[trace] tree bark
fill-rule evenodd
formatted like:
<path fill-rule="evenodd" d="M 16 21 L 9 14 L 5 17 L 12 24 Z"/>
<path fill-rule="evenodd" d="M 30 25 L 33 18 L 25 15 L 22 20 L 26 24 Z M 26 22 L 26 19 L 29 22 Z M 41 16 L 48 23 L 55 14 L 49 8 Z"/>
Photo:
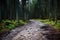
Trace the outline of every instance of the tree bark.
<path fill-rule="evenodd" d="M 57 24 L 57 0 L 54 0 L 54 9 L 53 13 L 54 11 L 54 16 L 55 24 Z"/>

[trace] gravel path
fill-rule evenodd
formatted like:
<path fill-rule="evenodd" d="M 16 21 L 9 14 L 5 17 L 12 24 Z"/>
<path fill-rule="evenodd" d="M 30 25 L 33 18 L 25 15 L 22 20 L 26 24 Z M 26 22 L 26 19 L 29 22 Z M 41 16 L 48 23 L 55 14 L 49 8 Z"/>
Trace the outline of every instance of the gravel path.
<path fill-rule="evenodd" d="M 11 33 L 1 39 L 4 40 L 57 40 L 53 38 L 55 37 L 53 36 L 52 36 L 54 32 L 55 32 L 53 28 L 52 28 L 48 25 L 46 25 L 38 21 L 34 20 L 30 20 L 28 23 L 21 27 L 19 27 L 13 30 L 11 30 Z"/>

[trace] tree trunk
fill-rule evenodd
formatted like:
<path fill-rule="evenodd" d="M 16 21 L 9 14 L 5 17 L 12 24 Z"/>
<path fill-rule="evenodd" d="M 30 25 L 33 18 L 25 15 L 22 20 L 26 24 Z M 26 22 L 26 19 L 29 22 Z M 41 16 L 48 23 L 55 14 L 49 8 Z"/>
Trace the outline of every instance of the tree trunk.
<path fill-rule="evenodd" d="M 16 16 L 17 26 L 19 21 L 18 16 L 18 4 L 19 0 L 15 0 L 15 6 L 16 12 Z"/>
<path fill-rule="evenodd" d="M 22 0 L 22 10 L 23 16 L 23 20 L 26 20 L 26 10 L 25 12 L 26 4 L 26 0 Z"/>
<path fill-rule="evenodd" d="M 54 16 L 55 24 L 57 24 L 57 0 L 54 0 Z"/>

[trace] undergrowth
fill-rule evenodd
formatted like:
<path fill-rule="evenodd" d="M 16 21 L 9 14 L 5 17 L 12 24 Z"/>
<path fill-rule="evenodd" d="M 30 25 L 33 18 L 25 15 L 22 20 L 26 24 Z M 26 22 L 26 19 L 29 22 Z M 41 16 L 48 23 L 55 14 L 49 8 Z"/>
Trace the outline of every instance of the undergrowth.
<path fill-rule="evenodd" d="M 0 23 L 0 33 L 7 31 L 8 31 L 17 27 L 25 24 L 26 22 L 27 21 L 19 20 L 18 25 L 16 20 L 2 20 Z"/>

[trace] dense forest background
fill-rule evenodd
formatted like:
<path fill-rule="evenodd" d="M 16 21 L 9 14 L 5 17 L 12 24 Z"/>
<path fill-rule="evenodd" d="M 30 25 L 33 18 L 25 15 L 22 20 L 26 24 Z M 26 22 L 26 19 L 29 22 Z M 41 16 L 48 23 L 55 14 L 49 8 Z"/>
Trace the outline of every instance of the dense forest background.
<path fill-rule="evenodd" d="M 27 19 L 27 16 L 29 19 L 34 18 L 38 18 L 47 19 L 51 17 L 54 18 L 59 19 L 60 17 L 60 0 L 0 0 L 0 20 L 5 19 L 16 19 L 17 15 L 18 17 L 18 19 Z M 23 18 L 23 16 L 24 16 L 24 17 Z"/>

